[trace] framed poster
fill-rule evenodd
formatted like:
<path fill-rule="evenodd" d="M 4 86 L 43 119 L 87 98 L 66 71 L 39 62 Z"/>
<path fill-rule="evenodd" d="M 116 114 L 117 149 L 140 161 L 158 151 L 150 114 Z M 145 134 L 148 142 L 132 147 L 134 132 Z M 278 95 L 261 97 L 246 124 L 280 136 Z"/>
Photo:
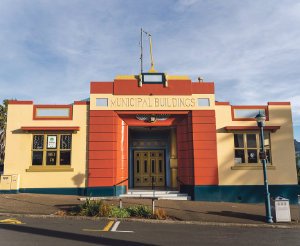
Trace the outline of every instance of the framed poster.
<path fill-rule="evenodd" d="M 55 135 L 48 135 L 47 138 L 47 148 L 50 149 L 56 149 L 57 147 L 57 136 Z"/>

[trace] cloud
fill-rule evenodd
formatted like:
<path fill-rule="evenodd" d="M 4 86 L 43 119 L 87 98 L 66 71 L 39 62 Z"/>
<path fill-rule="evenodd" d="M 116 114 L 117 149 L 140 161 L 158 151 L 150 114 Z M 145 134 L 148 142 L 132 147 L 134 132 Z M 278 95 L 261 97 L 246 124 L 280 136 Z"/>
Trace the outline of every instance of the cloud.
<path fill-rule="evenodd" d="M 141 27 L 150 32 L 153 38 L 153 50 L 156 68 L 161 71 L 171 74 L 186 74 L 195 80 L 200 74 L 207 81 L 216 81 L 216 100 L 229 100 L 234 104 L 264 104 L 268 101 L 292 101 L 294 120 L 300 126 L 299 101 L 300 28 L 300 2 L 286 0 L 246 1 L 231 0 L 227 1 L 184 0 L 178 1 L 92 1 L 37 1 L 2 0 L 0 6 L 0 50 L 1 54 L 0 61 L 0 99 L 10 98 L 31 99 L 38 103 L 70 103 L 74 100 L 89 97 L 89 81 L 110 81 L 118 74 L 139 74 L 139 32 Z M 144 61 L 146 71 L 149 67 L 149 55 L 146 38 L 145 40 Z"/>

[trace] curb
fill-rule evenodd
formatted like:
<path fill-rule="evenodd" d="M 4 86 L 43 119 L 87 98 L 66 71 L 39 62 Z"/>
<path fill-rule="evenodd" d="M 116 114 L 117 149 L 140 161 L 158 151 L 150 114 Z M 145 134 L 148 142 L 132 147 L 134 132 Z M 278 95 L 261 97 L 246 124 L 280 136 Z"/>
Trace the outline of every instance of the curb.
<path fill-rule="evenodd" d="M 291 229 L 300 228 L 300 224 L 289 224 L 285 225 L 281 224 L 260 224 L 242 223 L 220 222 L 216 222 L 194 221 L 187 221 L 165 220 L 156 220 L 148 219 L 126 218 L 118 218 L 98 217 L 76 216 L 61 216 L 52 214 L 50 215 L 28 214 L 3 213 L 0 213 L 0 216 L 9 216 L 35 218 L 40 218 L 44 219 L 51 218 L 67 219 L 78 220 L 92 220 L 96 221 L 103 220 L 115 220 L 131 222 L 136 222 L 147 223 L 158 224 L 156 223 L 165 224 L 178 224 L 185 225 L 183 224 L 192 225 L 212 226 L 225 227 L 234 227 L 255 228 L 263 228 L 286 229 Z"/>

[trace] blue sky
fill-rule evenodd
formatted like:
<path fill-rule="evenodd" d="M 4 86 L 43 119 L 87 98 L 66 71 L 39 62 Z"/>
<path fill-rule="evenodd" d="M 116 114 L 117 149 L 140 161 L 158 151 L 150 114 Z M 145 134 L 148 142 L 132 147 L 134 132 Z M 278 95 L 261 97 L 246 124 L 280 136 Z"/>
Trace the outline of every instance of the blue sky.
<path fill-rule="evenodd" d="M 269 101 L 291 101 L 293 109 L 293 117 L 296 138 L 300 140 L 300 24 L 300 1 L 294 0 L 186 0 L 153 0 L 149 1 L 137 0 L 118 1 L 110 0 L 0 0 L 0 82 L 1 86 L 0 99 L 13 98 L 21 100 L 32 100 L 36 103 L 67 103 L 89 97 L 89 81 L 110 81 L 118 74 L 139 74 L 139 33 L 141 26 L 152 34 L 154 43 L 153 52 L 157 70 L 171 74 L 180 74 L 189 75 L 194 81 L 200 74 L 207 81 L 214 81 L 216 86 L 216 98 L 220 101 L 229 101 L 233 104 L 265 104 Z M 145 70 L 149 67 L 147 53 L 145 53 Z"/>

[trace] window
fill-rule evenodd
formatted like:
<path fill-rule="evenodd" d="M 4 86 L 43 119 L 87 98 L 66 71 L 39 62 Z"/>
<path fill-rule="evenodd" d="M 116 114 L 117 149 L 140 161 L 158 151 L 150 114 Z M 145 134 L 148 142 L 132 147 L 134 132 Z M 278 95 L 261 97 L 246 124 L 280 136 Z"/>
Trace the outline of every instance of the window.
<path fill-rule="evenodd" d="M 97 98 L 96 101 L 96 106 L 104 107 L 108 107 L 108 98 Z"/>
<path fill-rule="evenodd" d="M 197 99 L 198 105 L 199 106 L 210 106 L 210 100 L 207 98 L 199 98 Z"/>
<path fill-rule="evenodd" d="M 259 155 L 260 149 L 259 133 L 238 133 L 234 135 L 234 140 L 235 164 L 256 164 L 260 163 Z M 271 156 L 270 137 L 270 133 L 264 133 L 264 145 L 266 153 L 267 159 L 267 163 L 271 163 Z"/>
<path fill-rule="evenodd" d="M 32 166 L 67 166 L 71 165 L 71 156 L 72 134 L 33 134 L 32 157 Z"/>

